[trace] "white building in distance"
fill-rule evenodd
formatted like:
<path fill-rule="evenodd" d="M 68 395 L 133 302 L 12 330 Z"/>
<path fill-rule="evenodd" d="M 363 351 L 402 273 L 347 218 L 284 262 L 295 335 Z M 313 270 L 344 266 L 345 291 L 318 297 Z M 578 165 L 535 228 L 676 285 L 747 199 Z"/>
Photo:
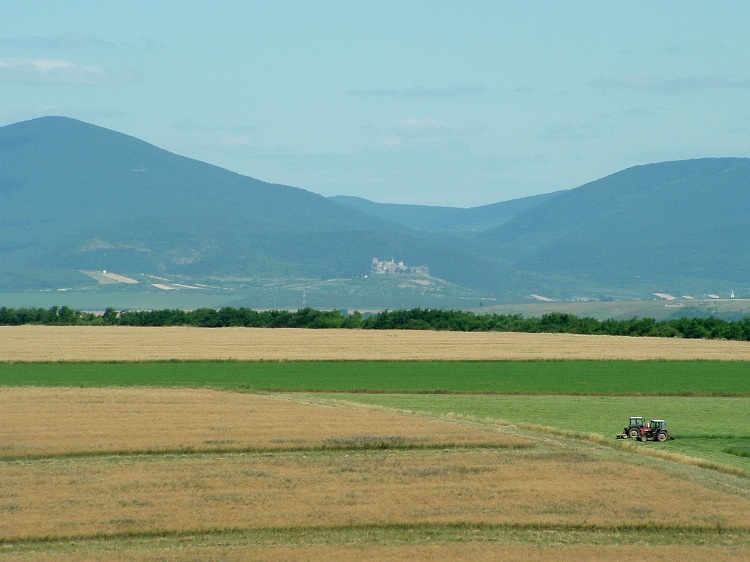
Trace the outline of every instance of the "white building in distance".
<path fill-rule="evenodd" d="M 396 263 L 393 258 L 389 261 L 383 261 L 373 257 L 372 262 L 372 273 L 376 274 L 395 273 L 414 273 L 418 274 L 429 275 L 429 268 L 426 266 L 406 266 L 403 261 Z"/>

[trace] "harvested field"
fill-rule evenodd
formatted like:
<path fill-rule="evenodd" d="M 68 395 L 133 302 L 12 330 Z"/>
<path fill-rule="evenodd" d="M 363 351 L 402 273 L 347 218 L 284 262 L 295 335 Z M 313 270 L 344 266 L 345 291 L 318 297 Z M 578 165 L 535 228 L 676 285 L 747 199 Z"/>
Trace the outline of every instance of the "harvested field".
<path fill-rule="evenodd" d="M 659 523 L 674 529 L 699 529 L 750 530 L 750 501 L 745 497 L 710 489 L 646 468 L 545 447 L 519 451 L 481 449 L 296 453 L 162 456 L 158 457 L 95 457 L 0 464 L 0 507 L 0 537 L 7 540 L 131 533 L 197 532 L 218 529 L 250 529 L 387 525 L 437 525 L 456 524 L 585 527 L 612 529 L 624 524 Z M 659 482 L 646 492 L 633 482 Z"/>
<path fill-rule="evenodd" d="M 744 559 L 750 554 L 750 487 L 745 480 L 725 474 L 704 475 L 696 467 L 675 467 L 667 460 L 635 458 L 625 452 L 519 430 L 490 420 L 474 423 L 446 418 L 437 419 L 285 395 L 248 395 L 209 390 L 134 388 L 7 388 L 0 390 L 0 558 L 149 560 L 210 559 L 456 559 L 508 558 L 531 559 Z"/>
<path fill-rule="evenodd" d="M 656 338 L 640 338 L 562 334 L 481 333 L 419 331 L 329 330 L 230 328 L 191 328 L 18 326 L 0 328 L 0 361 L 109 361 L 196 360 L 401 360 L 528 360 L 533 359 L 660 360 L 750 360 L 750 342 Z"/>
<path fill-rule="evenodd" d="M 370 409 L 323 405 L 309 405 L 279 397 L 232 393 L 202 389 L 112 388 L 95 389 L 71 388 L 32 388 L 0 388 L 0 459 L 107 452 L 114 453 L 172 451 L 276 450 L 398 447 L 479 446 L 512 447 L 532 446 L 530 441 L 498 431 L 490 432 L 463 425 Z"/>

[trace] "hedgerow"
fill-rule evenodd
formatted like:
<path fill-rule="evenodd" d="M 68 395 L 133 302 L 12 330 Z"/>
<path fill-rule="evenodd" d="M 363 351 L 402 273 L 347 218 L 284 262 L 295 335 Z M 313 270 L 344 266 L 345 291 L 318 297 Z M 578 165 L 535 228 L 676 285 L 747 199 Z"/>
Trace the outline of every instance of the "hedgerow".
<path fill-rule="evenodd" d="M 734 322 L 714 317 L 686 318 L 657 321 L 652 318 L 611 319 L 601 320 L 564 313 L 551 313 L 536 317 L 526 317 L 521 315 L 481 314 L 466 311 L 433 309 L 388 310 L 373 314 L 349 313 L 336 310 L 322 310 L 303 308 L 295 311 L 283 310 L 256 310 L 244 307 L 238 308 L 227 307 L 219 309 L 201 308 L 191 310 L 171 309 L 140 311 L 117 311 L 109 307 L 102 313 L 85 312 L 64 306 L 48 308 L 16 308 L 0 307 L 0 325 L 6 326 L 32 324 L 45 325 L 67 325 L 175 326 L 216 327 L 309 328 L 375 329 L 402 329 L 477 332 L 569 333 L 574 334 L 733 340 L 750 341 L 750 315 Z"/>

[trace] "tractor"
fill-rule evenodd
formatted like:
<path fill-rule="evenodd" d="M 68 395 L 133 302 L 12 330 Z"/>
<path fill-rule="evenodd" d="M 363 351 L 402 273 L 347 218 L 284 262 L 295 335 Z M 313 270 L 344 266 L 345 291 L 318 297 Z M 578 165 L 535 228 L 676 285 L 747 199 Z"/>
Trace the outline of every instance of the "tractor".
<path fill-rule="evenodd" d="M 644 424 L 643 417 L 630 417 L 630 420 L 628 426 L 624 428 L 623 433 L 617 436 L 617 437 L 621 439 L 632 438 L 636 438 L 640 435 L 640 431 Z"/>
<path fill-rule="evenodd" d="M 649 440 L 664 442 L 673 438 L 666 427 L 666 422 L 663 420 L 651 420 L 650 422 L 642 427 L 638 436 L 638 440 L 642 442 Z"/>

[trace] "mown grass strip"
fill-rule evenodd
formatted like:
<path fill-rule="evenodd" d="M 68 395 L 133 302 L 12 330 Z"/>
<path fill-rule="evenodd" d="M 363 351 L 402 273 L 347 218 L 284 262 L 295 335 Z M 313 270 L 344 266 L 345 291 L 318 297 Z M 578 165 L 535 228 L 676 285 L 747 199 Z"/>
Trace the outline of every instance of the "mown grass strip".
<path fill-rule="evenodd" d="M 234 538 L 236 542 L 260 546 L 268 544 L 277 545 L 302 546 L 311 544 L 330 545 L 352 543 L 355 536 L 358 544 L 367 543 L 380 544 L 393 542 L 415 544 L 433 544 L 445 542 L 471 542 L 491 540 L 497 542 L 532 544 L 560 544 L 564 540 L 566 544 L 611 544 L 694 545 L 729 544 L 736 546 L 750 546 L 750 529 L 725 527 L 718 523 L 704 526 L 675 525 L 652 521 L 642 521 L 637 523 L 616 525 L 576 524 L 551 525 L 539 524 L 494 524 L 466 522 L 405 524 L 401 523 L 389 523 L 373 525 L 275 527 L 254 529 L 232 528 L 208 528 L 185 530 L 126 531 L 111 533 L 0 538 L 0 545 L 11 548 L 43 544 L 64 546 L 74 544 L 80 548 L 81 543 L 101 541 L 105 542 L 162 539 L 194 539 L 203 542 L 210 538 Z"/>
<path fill-rule="evenodd" d="M 726 447 L 723 451 L 725 453 L 745 458 L 750 458 L 750 447 L 738 447 L 735 446 L 731 447 Z"/>
<path fill-rule="evenodd" d="M 436 443 L 414 443 L 383 440 L 372 440 L 370 441 L 334 441 L 319 445 L 279 447 L 246 447 L 230 448 L 226 447 L 204 448 L 183 447 L 167 449 L 134 449 L 87 451 L 68 451 L 59 453 L 23 454 L 0 455 L 0 462 L 39 461 L 65 459 L 144 457 L 175 456 L 239 455 L 244 454 L 251 455 L 297 453 L 316 453 L 375 451 L 421 451 L 454 449 L 461 450 L 485 449 L 490 450 L 516 450 L 534 448 L 534 443 L 489 443 L 463 444 L 442 442 Z"/>
<path fill-rule="evenodd" d="M 0 363 L 0 386 L 45 386 L 92 387 L 119 386 L 203 387 L 250 391 L 358 392 L 366 393 L 452 393 L 643 396 L 750 396 L 750 367 L 747 362 L 713 361 L 411 361 L 404 362 L 390 361 L 216 362 L 167 362 L 106 363 Z"/>

